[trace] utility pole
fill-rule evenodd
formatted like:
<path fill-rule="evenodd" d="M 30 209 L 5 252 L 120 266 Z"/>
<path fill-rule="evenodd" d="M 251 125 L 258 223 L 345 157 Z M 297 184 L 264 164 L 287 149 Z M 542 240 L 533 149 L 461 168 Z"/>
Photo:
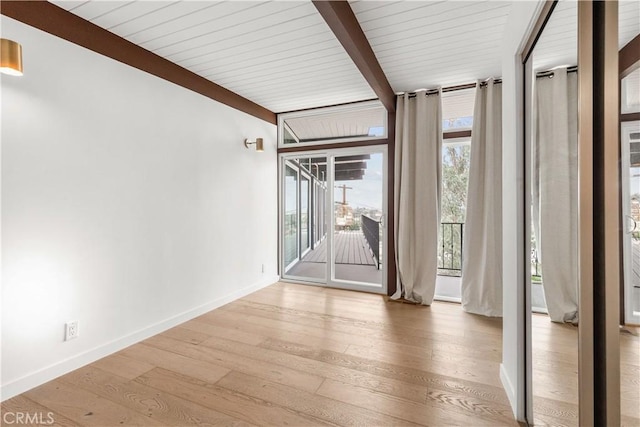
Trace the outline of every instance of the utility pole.
<path fill-rule="evenodd" d="M 339 188 L 342 189 L 342 205 L 347 205 L 346 198 L 346 190 L 348 189 L 352 189 L 352 187 L 347 187 L 347 186 L 343 184 L 342 186 L 335 186 L 335 188 Z"/>

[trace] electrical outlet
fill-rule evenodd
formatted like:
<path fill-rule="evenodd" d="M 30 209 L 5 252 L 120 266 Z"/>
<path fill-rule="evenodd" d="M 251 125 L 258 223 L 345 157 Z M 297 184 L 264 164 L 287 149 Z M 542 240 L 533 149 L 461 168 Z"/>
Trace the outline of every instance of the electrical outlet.
<path fill-rule="evenodd" d="M 65 326 L 65 341 L 66 341 L 77 338 L 79 335 L 79 331 L 78 322 L 77 320 L 75 321 L 67 322 Z"/>

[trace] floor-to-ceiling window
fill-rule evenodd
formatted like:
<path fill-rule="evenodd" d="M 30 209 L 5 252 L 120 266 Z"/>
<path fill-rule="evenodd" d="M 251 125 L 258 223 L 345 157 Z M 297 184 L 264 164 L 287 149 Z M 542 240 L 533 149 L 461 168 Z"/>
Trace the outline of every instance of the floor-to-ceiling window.
<path fill-rule="evenodd" d="M 461 89 L 445 91 L 442 96 L 443 132 L 441 222 L 439 233 L 438 252 L 438 278 L 436 284 L 435 298 L 450 301 L 460 301 L 461 294 L 460 279 L 462 272 L 462 259 L 464 228 L 466 214 L 467 192 L 470 163 L 471 133 L 475 95 L 475 86 Z"/>

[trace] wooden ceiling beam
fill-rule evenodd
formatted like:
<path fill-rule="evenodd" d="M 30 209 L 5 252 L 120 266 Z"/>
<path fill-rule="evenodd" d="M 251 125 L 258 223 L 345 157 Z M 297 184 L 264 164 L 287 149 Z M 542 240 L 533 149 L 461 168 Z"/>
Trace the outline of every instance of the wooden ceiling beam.
<path fill-rule="evenodd" d="M 273 124 L 277 124 L 275 113 L 164 58 L 94 24 L 47 1 L 1 1 L 0 6 L 0 13 L 28 25 L 148 73 L 200 94 L 231 107 Z"/>
<path fill-rule="evenodd" d="M 396 104 L 396 96 L 387 79 L 348 1 L 332 1 L 314 0 L 313 4 L 326 22 L 382 103 L 389 112 L 395 112 Z"/>
<path fill-rule="evenodd" d="M 619 72 L 622 78 L 627 75 L 636 69 L 640 66 L 640 34 L 638 34 L 628 43 L 619 51 Z"/>

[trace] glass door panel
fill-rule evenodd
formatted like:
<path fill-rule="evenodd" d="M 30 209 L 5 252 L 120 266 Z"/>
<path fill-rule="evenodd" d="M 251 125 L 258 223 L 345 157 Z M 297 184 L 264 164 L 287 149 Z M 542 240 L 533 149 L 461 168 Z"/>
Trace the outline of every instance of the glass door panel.
<path fill-rule="evenodd" d="M 283 237 L 283 245 L 285 272 L 298 260 L 298 172 L 293 164 L 287 162 L 285 166 L 284 179 L 284 209 L 283 214 L 284 218 Z"/>
<path fill-rule="evenodd" d="M 300 236 L 301 252 L 303 256 L 310 248 L 310 228 L 309 230 L 310 222 L 309 210 L 310 186 L 310 177 L 305 173 L 301 173 L 300 192 L 300 206 L 301 218 L 300 229 L 301 233 Z"/>
<path fill-rule="evenodd" d="M 383 221 L 385 210 L 384 198 L 385 157 L 383 152 L 369 152 L 355 154 L 333 156 L 333 196 L 334 202 L 333 219 L 333 276 L 335 283 L 341 287 L 357 288 L 364 286 L 366 290 L 381 289 L 383 285 L 383 244 L 384 240 Z"/>
<path fill-rule="evenodd" d="M 327 216 L 325 212 L 326 203 L 325 199 L 327 186 L 325 171 L 318 166 L 326 163 L 326 156 L 308 157 L 301 157 L 283 157 L 284 169 L 283 205 L 281 217 L 283 234 L 281 239 L 283 243 L 283 278 L 312 282 L 326 282 L 327 270 L 326 223 Z"/>

